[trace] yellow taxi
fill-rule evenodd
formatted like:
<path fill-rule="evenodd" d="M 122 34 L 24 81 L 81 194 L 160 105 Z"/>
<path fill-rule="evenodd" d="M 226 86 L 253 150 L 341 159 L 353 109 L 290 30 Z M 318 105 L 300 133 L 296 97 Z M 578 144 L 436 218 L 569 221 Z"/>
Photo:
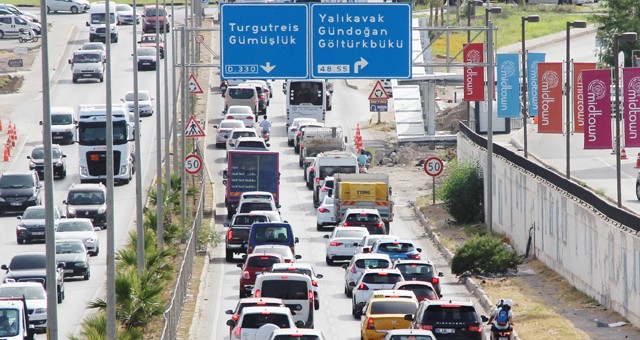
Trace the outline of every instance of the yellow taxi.
<path fill-rule="evenodd" d="M 415 314 L 419 304 L 417 299 L 412 291 L 400 290 L 377 290 L 368 301 L 360 306 L 361 308 L 361 338 L 364 340 L 381 340 L 386 335 L 387 331 L 395 329 L 405 329 L 410 328 L 411 321 L 408 321 L 404 318 L 406 314 Z"/>

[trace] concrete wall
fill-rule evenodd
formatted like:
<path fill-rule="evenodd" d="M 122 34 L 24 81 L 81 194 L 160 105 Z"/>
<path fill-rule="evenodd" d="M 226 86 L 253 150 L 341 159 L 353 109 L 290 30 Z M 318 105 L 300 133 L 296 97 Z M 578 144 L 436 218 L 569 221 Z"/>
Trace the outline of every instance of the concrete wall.
<path fill-rule="evenodd" d="M 513 240 L 513 245 L 520 254 L 525 252 L 530 228 L 533 227 L 533 250 L 538 258 L 581 291 L 596 299 L 602 304 L 617 311 L 637 327 L 640 327 L 640 237 L 624 230 L 611 223 L 607 218 L 593 209 L 547 183 L 543 180 L 523 171 L 502 158 L 495 156 L 493 160 L 493 227 L 496 232 L 505 233 Z M 486 150 L 475 145 L 463 135 L 458 134 L 458 158 L 462 160 L 477 160 L 482 168 L 486 167 Z"/>

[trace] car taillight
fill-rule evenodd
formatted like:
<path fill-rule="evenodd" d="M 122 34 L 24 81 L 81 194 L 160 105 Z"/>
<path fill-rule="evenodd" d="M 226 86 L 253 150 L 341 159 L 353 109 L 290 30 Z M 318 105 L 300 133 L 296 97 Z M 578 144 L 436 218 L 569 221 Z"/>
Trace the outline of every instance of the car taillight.
<path fill-rule="evenodd" d="M 312 280 L 312 282 L 311 280 L 312 286 L 317 287 L 318 285 L 317 286 L 317 281 L 316 280 Z"/>
<path fill-rule="evenodd" d="M 312 290 L 309 290 L 308 293 L 308 298 L 309 300 L 313 300 L 314 298 L 314 294 Z"/>
<path fill-rule="evenodd" d="M 261 297 L 261 290 L 258 289 L 258 291 L 257 289 L 254 295 L 254 297 L 259 298 Z"/>
<path fill-rule="evenodd" d="M 230 240 L 232 239 L 233 230 L 229 230 L 227 234 L 227 239 Z"/>
<path fill-rule="evenodd" d="M 255 118 L 253 116 L 249 116 L 249 115 L 244 118 L 247 120 L 252 120 Z"/>
<path fill-rule="evenodd" d="M 326 187 L 322 187 L 321 190 L 323 192 L 327 192 L 329 189 Z"/>
<path fill-rule="evenodd" d="M 310 170 L 311 171 L 315 171 L 315 168 L 314 167 L 310 167 L 309 171 Z"/>
<path fill-rule="evenodd" d="M 439 278 L 435 277 L 433 278 L 432 279 L 432 284 L 439 284 Z"/>
<path fill-rule="evenodd" d="M 320 182 L 320 179 L 318 178 L 316 178 L 315 182 L 318 183 Z"/>
<path fill-rule="evenodd" d="M 321 208 L 318 208 L 318 212 L 322 213 L 326 213 L 330 211 L 329 210 L 323 207 L 319 207 Z"/>
<path fill-rule="evenodd" d="M 383 222 L 379 222 L 377 225 L 378 228 L 381 228 L 385 225 L 384 224 Z"/>
<path fill-rule="evenodd" d="M 234 330 L 234 336 L 238 339 L 242 338 L 241 337 L 241 327 L 236 327 Z"/>
<path fill-rule="evenodd" d="M 301 136 L 301 132 L 297 132 L 296 135 L 296 137 L 300 137 Z"/>
<path fill-rule="evenodd" d="M 363 283 L 362 283 L 358 286 L 358 290 L 369 290 L 368 286 Z"/>
<path fill-rule="evenodd" d="M 431 325 L 421 325 L 420 324 L 419 329 L 424 330 L 429 330 L 429 331 L 433 330 L 433 326 Z"/>
<path fill-rule="evenodd" d="M 334 241 L 333 241 L 328 245 L 333 246 L 339 246 L 343 244 L 342 242 Z"/>
<path fill-rule="evenodd" d="M 417 254 L 412 254 L 408 255 L 408 258 L 413 259 L 419 260 L 421 256 L 420 253 L 415 253 Z"/>
<path fill-rule="evenodd" d="M 243 278 L 246 279 L 250 279 L 250 273 L 248 271 L 244 271 L 243 274 Z"/>
<path fill-rule="evenodd" d="M 351 225 L 347 222 L 343 222 L 343 226 L 347 227 L 347 226 Z"/>
<path fill-rule="evenodd" d="M 350 269 L 351 273 L 355 274 L 357 273 L 356 268 L 355 264 L 354 266 L 353 264 Z"/>
<path fill-rule="evenodd" d="M 372 317 L 369 317 L 367 321 L 367 329 L 375 329 L 374 320 Z"/>
<path fill-rule="evenodd" d="M 219 133 L 222 133 L 222 130 L 220 129 L 219 128 L 217 132 Z"/>
<path fill-rule="evenodd" d="M 481 333 L 482 331 L 482 326 L 478 326 L 472 325 L 473 326 L 469 326 L 469 331 L 472 332 L 476 332 Z"/>
<path fill-rule="evenodd" d="M 225 118 L 228 119 L 233 120 L 234 118 L 235 117 L 230 115 Z"/>

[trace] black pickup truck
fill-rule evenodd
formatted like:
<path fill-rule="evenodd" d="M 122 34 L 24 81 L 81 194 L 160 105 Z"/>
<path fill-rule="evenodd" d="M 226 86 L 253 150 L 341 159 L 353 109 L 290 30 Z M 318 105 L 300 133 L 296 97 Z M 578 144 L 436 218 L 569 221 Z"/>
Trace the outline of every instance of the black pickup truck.
<path fill-rule="evenodd" d="M 232 217 L 231 221 L 225 223 L 225 227 L 228 228 L 225 239 L 226 261 L 229 262 L 233 260 L 234 254 L 246 254 L 250 230 L 253 223 L 260 222 L 270 222 L 268 215 L 257 213 L 237 213 Z"/>

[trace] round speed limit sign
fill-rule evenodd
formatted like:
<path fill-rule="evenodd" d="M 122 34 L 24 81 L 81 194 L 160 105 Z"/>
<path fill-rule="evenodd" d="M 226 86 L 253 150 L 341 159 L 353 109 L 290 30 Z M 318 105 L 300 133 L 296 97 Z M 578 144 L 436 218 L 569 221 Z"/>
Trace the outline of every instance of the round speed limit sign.
<path fill-rule="evenodd" d="M 185 171 L 189 174 L 193 175 L 196 174 L 201 171 L 203 163 L 201 157 L 195 154 L 190 154 L 185 157 L 185 161 L 184 165 Z"/>
<path fill-rule="evenodd" d="M 425 160 L 423 168 L 424 168 L 425 173 L 433 177 L 439 176 L 442 172 L 444 167 L 443 161 L 440 158 L 436 157 L 430 157 Z"/>

